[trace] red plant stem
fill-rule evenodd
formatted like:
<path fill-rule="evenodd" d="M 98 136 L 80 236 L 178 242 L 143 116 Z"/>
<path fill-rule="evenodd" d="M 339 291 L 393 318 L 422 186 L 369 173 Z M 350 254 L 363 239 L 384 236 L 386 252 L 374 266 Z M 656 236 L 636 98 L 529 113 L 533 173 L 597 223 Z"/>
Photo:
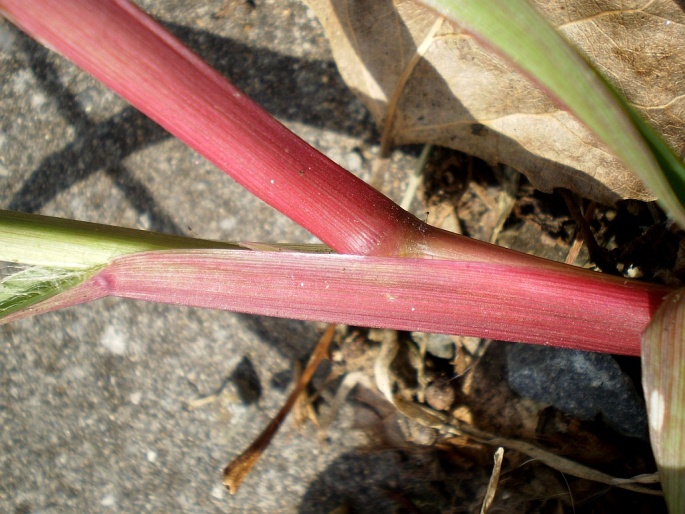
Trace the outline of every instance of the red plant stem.
<path fill-rule="evenodd" d="M 295 274 L 295 287 L 278 270 L 278 257 L 264 256 L 264 263 L 275 266 L 267 273 L 255 273 L 247 291 L 231 289 L 222 282 L 221 291 L 213 291 L 214 281 L 199 286 L 199 279 L 181 289 L 174 275 L 160 281 L 143 275 L 128 284 L 108 267 L 96 277 L 109 288 L 88 295 L 110 294 L 135 298 L 333 322 L 463 334 L 631 354 L 639 354 L 639 335 L 662 297 L 665 289 L 594 274 L 441 231 L 425 224 L 309 146 L 265 112 L 143 12 L 125 0 L 0 0 L 0 11 L 27 32 L 75 62 L 222 169 L 258 197 L 285 214 L 341 253 L 372 255 L 433 257 L 499 263 L 490 267 L 471 267 L 465 262 L 439 264 L 434 261 L 413 262 L 389 261 L 376 280 L 389 282 L 391 302 L 387 296 L 367 295 L 364 287 L 336 302 L 314 298 L 305 286 L 314 276 L 325 282 L 328 261 L 298 256 L 306 266 Z M 392 283 L 406 265 L 406 273 L 422 274 L 436 273 L 429 286 L 413 285 L 415 291 L 408 295 L 412 306 L 395 301 Z M 491 285 L 493 274 L 517 269 L 520 276 L 514 283 L 504 278 Z M 282 302 L 275 296 L 286 283 L 296 291 Z M 344 276 L 354 290 L 355 276 L 349 273 L 357 261 L 352 260 Z M 502 295 L 480 291 L 484 284 L 503 288 Z M 180 266 L 173 271 L 181 280 L 185 272 Z M 529 276 L 523 268 L 510 268 L 512 264 L 527 265 Z M 386 315 L 378 311 L 379 304 L 388 310 Z M 82 301 L 76 290 L 73 302 Z M 570 303 L 572 316 L 565 307 Z"/>
<path fill-rule="evenodd" d="M 331 161 L 287 129 L 171 35 L 159 24 L 126 0 L 1 0 L 0 11 L 29 34 L 53 48 L 93 75 L 163 127 L 195 149 L 253 193 L 309 230 L 338 252 L 359 254 L 394 253 L 394 248 L 384 248 L 385 241 L 398 239 L 393 235 L 415 224 L 415 219 L 386 198 Z"/>
<path fill-rule="evenodd" d="M 159 24 L 126 0 L 0 0 L 0 12 L 32 36 L 56 50 L 90 73 L 173 134 L 203 155 L 258 197 L 288 216 L 340 253 L 371 255 L 420 256 L 516 263 L 550 264 L 546 261 L 429 227 L 356 177 L 331 161 L 287 129 L 171 35 Z"/>
<path fill-rule="evenodd" d="M 37 313 L 93 300 L 108 295 L 134 299 L 308 320 L 404 330 L 417 330 L 534 343 L 602 352 L 640 355 L 640 335 L 670 289 L 591 273 L 583 273 L 571 268 L 564 271 L 489 263 L 418 259 L 232 250 L 146 252 L 120 257 L 82 284 L 35 307 Z M 11 321 L 28 314 L 19 312 L 2 321 Z"/>
<path fill-rule="evenodd" d="M 640 336 L 668 290 L 661 287 L 641 287 L 627 280 L 620 284 L 600 274 L 563 273 L 556 270 L 522 268 L 499 264 L 400 258 L 374 258 L 337 255 L 314 255 L 289 253 L 228 251 L 224 259 L 186 257 L 157 254 L 126 258 L 103 271 L 96 280 L 106 280 L 109 294 L 134 299 L 226 309 L 257 314 L 366 326 L 465 335 L 505 340 L 536 343 L 611 353 L 640 354 Z M 184 273 L 185 265 L 202 267 L 203 273 L 199 276 L 190 269 Z M 150 271 L 162 268 L 168 271 L 163 277 Z"/>

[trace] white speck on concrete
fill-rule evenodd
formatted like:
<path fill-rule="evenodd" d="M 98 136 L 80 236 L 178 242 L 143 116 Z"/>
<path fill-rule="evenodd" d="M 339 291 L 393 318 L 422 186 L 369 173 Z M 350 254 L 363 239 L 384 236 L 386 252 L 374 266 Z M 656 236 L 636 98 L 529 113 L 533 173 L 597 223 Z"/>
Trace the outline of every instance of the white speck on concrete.
<path fill-rule="evenodd" d="M 10 170 L 0 163 L 0 177 L 7 178 L 10 176 Z M 1 144 L 1 140 L 0 142 Z"/>
<path fill-rule="evenodd" d="M 223 500 L 225 496 L 225 489 L 223 486 L 219 485 L 215 485 L 212 490 L 211 493 L 212 497 L 213 497 L 219 500 Z"/>
<path fill-rule="evenodd" d="M 236 222 L 235 218 L 224 218 L 219 222 L 219 226 L 221 230 L 228 231 L 236 227 Z"/>
<path fill-rule="evenodd" d="M 32 74 L 27 70 L 21 70 L 14 74 L 11 80 L 11 86 L 14 92 L 18 94 L 24 93 L 33 87 L 33 84 L 35 80 Z"/>
<path fill-rule="evenodd" d="M 104 348 L 113 354 L 118 355 L 123 355 L 126 353 L 127 345 L 125 334 L 119 331 L 116 327 L 109 325 L 105 330 L 101 338 L 101 343 Z"/>
<path fill-rule="evenodd" d="M 30 100 L 31 106 L 35 109 L 37 109 L 43 106 L 47 101 L 47 97 L 43 94 L 39 92 L 36 92 L 31 95 Z"/>
<path fill-rule="evenodd" d="M 154 451 L 153 450 L 149 450 L 146 455 L 148 461 L 152 463 L 153 463 L 156 461 L 158 454 Z"/>
<path fill-rule="evenodd" d="M 112 494 L 106 494 L 106 495 L 102 497 L 101 502 L 100 502 L 102 506 L 107 507 L 113 507 L 116 503 L 116 499 L 114 495 Z"/>
<path fill-rule="evenodd" d="M 131 394 L 129 398 L 130 402 L 134 405 L 139 405 L 141 401 L 142 397 L 142 393 L 140 392 L 135 392 Z"/>
<path fill-rule="evenodd" d="M 144 213 L 139 216 L 137 220 L 138 228 L 145 230 L 149 230 L 150 229 L 152 225 L 152 221 L 150 217 L 149 213 Z"/>

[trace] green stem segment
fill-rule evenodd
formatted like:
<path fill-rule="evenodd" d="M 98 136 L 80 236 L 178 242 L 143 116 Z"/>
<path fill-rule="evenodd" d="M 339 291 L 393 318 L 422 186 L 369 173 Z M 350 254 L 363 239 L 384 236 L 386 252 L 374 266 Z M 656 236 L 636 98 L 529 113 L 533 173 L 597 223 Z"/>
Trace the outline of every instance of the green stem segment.
<path fill-rule="evenodd" d="M 160 250 L 204 249 L 239 249 L 241 245 L 215 241 L 189 238 L 146 231 L 24 213 L 0 210 L 0 261 L 55 268 L 66 270 L 83 270 L 103 266 L 116 257 L 137 252 Z"/>

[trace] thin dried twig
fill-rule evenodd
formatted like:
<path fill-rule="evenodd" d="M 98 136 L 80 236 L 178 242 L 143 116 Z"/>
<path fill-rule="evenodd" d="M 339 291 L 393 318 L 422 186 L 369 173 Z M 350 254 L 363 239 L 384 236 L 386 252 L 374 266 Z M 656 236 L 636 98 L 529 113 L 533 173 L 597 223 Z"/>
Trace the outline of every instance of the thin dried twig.
<path fill-rule="evenodd" d="M 410 177 L 407 187 L 400 204 L 403 209 L 409 211 L 413 200 L 420 184 L 424 177 L 425 168 L 431 151 L 434 146 L 427 144 L 424 146 L 418 159 L 413 173 Z"/>
<path fill-rule="evenodd" d="M 558 189 L 564 200 L 571 215 L 578 226 L 580 234 L 588 249 L 591 258 L 596 264 L 600 268 L 604 270 L 611 270 L 611 263 L 605 250 L 599 246 L 589 224 L 588 219 L 583 215 L 578 206 L 575 198 L 571 192 L 565 189 Z"/>
<path fill-rule="evenodd" d="M 496 436 L 472 426 L 449 418 L 443 413 L 434 410 L 424 405 L 407 401 L 395 395 L 394 403 L 400 412 L 421 424 L 438 430 L 442 432 L 460 436 L 466 436 L 478 442 L 494 446 L 501 446 L 507 449 L 517 451 L 538 460 L 544 464 L 563 473 L 577 477 L 645 494 L 661 496 L 661 491 L 640 485 L 655 483 L 658 474 L 640 475 L 629 478 L 617 478 L 579 463 L 555 454 L 526 441 Z"/>
<path fill-rule="evenodd" d="M 389 402 L 395 404 L 395 396 L 393 392 L 394 376 L 391 370 L 391 365 L 399 349 L 398 336 L 397 331 L 391 330 L 384 330 L 381 345 L 381 350 L 374 363 L 374 374 L 376 385 L 379 390 Z"/>
<path fill-rule="evenodd" d="M 494 464 L 491 476 L 481 509 L 480 514 L 486 514 L 492 505 L 495 496 L 500 475 L 504 452 L 504 448 L 499 446 L 494 455 Z"/>
<path fill-rule="evenodd" d="M 335 332 L 336 325 L 330 324 L 311 356 L 309 361 L 300 378 L 284 405 L 263 431 L 246 450 L 227 465 L 223 472 L 223 483 L 231 494 L 235 494 L 244 479 L 254 466 L 280 427 L 300 395 L 307 386 L 319 365 L 328 352 L 328 348 Z"/>
<path fill-rule="evenodd" d="M 662 496 L 662 491 L 647 487 L 640 484 L 652 484 L 658 481 L 658 474 L 636 476 L 631 478 L 618 478 L 555 454 L 527 441 L 497 436 L 484 431 L 422 404 L 407 400 L 394 393 L 395 379 L 391 365 L 398 350 L 397 336 L 390 331 L 385 331 L 380 354 L 376 360 L 374 370 L 377 387 L 383 394 L 402 414 L 424 426 L 436 429 L 440 432 L 460 436 L 466 436 L 477 442 L 516 451 L 540 461 L 551 468 L 566 474 L 645 494 Z"/>
<path fill-rule="evenodd" d="M 381 157 L 388 157 L 392 143 L 395 117 L 397 113 L 397 106 L 405 91 L 405 85 L 410 79 L 416 67 L 422 60 L 423 56 L 435 40 L 435 36 L 443 25 L 444 17 L 438 16 L 422 41 L 417 47 L 415 52 L 410 58 L 397 81 L 387 106 L 385 124 L 381 140 Z"/>
<path fill-rule="evenodd" d="M 574 239 L 574 241 L 564 263 L 573 265 L 575 262 L 584 243 L 584 239 L 582 234 L 579 230 Z M 585 219 L 588 224 L 591 221 L 597 205 L 594 201 L 589 204 L 584 216 Z"/>
<path fill-rule="evenodd" d="M 328 412 L 319 418 L 319 429 L 321 434 L 324 434 L 327 429 L 331 426 L 336 416 L 350 393 L 357 385 L 361 385 L 371 389 L 372 385 L 369 377 L 364 371 L 355 371 L 346 374 L 337 390 L 336 394 L 330 405 Z"/>
<path fill-rule="evenodd" d="M 489 242 L 495 243 L 514 207 L 516 202 L 516 197 L 519 187 L 521 174 L 509 166 L 502 166 L 501 168 L 493 167 L 496 176 L 502 186 L 502 190 L 498 195 L 497 199 L 498 207 L 496 212 L 499 212 L 499 217 L 492 231 Z"/>

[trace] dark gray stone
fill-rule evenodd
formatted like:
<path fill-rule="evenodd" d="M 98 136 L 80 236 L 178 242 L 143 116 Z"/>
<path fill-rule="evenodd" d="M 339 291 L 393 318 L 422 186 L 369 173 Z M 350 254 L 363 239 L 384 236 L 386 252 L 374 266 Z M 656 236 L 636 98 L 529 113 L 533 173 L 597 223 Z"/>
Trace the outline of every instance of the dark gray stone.
<path fill-rule="evenodd" d="M 623 435 L 642 438 L 647 438 L 647 422 L 645 406 L 632 381 L 622 370 L 614 358 L 610 355 L 530 345 L 512 344 L 507 349 L 508 382 L 511 388 L 520 395 L 555 407 L 564 412 L 584 420 L 592 420 L 600 416 L 607 425 Z"/>

